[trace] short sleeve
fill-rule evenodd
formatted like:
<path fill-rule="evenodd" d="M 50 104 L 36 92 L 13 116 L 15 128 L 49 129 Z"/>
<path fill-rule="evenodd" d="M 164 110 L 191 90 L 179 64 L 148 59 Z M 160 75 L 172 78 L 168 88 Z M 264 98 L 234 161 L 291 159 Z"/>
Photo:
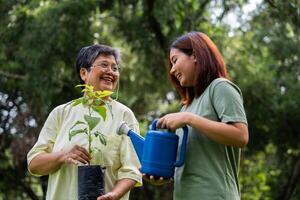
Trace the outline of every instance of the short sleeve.
<path fill-rule="evenodd" d="M 122 140 L 120 149 L 121 167 L 118 171 L 118 180 L 122 179 L 127 178 L 137 181 L 135 187 L 141 186 L 142 184 L 142 175 L 140 171 L 139 172 L 140 163 L 137 156 L 132 143 L 129 137 L 125 135 L 122 135 Z M 124 120 L 128 125 L 131 129 L 137 133 L 139 133 L 139 126 L 137 121 L 132 111 L 131 110 L 127 110 L 124 114 Z"/>
<path fill-rule="evenodd" d="M 139 124 L 135 117 L 133 112 L 132 111 L 128 109 L 128 110 L 125 111 L 124 116 L 124 120 L 131 129 L 137 133 L 140 133 L 139 126 Z"/>
<path fill-rule="evenodd" d="M 49 115 L 47 119 L 44 124 L 43 128 L 42 128 L 37 141 L 30 151 L 28 152 L 27 157 L 27 162 L 29 166 L 29 164 L 33 158 L 42 153 L 48 153 L 52 152 L 53 148 L 59 129 L 59 123 L 58 108 L 55 108 Z M 30 171 L 28 171 L 34 175 L 39 176 L 38 174 L 34 174 Z"/>
<path fill-rule="evenodd" d="M 210 93 L 212 103 L 216 113 L 221 122 L 227 123 L 230 122 L 241 122 L 247 124 L 247 121 L 245 112 L 243 104 L 242 94 L 239 88 L 234 84 L 228 81 L 221 81 L 212 86 Z"/>

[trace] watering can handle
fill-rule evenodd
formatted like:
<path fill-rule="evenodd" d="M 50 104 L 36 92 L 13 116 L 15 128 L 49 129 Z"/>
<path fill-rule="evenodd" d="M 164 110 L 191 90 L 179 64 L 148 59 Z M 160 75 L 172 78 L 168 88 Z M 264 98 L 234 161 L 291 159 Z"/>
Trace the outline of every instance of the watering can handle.
<path fill-rule="evenodd" d="M 186 126 L 182 127 L 182 128 L 184 132 L 183 133 L 182 145 L 181 143 L 180 157 L 178 161 L 176 161 L 174 165 L 176 166 L 174 167 L 179 167 L 183 165 L 184 163 L 186 148 L 187 138 L 188 130 L 187 126 Z"/>
<path fill-rule="evenodd" d="M 151 130 L 156 130 L 156 127 L 158 119 L 155 119 L 152 123 L 150 129 Z"/>
<path fill-rule="evenodd" d="M 179 160 L 174 163 L 175 167 L 179 167 L 183 165 L 184 163 L 185 154 L 186 148 L 187 136 L 188 130 L 187 126 L 186 126 L 182 127 L 182 128 L 184 132 L 183 133 L 182 146 L 181 144 L 180 156 Z M 152 129 L 150 130 L 156 130 L 156 125 L 158 120 L 157 119 L 153 121 L 150 128 Z"/>

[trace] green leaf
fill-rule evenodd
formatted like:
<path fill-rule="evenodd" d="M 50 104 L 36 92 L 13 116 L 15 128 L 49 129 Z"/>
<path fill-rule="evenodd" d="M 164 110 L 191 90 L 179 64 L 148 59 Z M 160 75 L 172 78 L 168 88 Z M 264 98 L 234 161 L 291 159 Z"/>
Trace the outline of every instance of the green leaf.
<path fill-rule="evenodd" d="M 97 138 L 98 137 L 100 142 L 104 145 L 108 144 L 107 143 L 106 136 L 100 132 L 99 131 L 95 131 L 94 134 Z"/>
<path fill-rule="evenodd" d="M 82 124 L 86 125 L 86 123 L 81 121 L 76 121 L 76 122 L 70 129 L 70 130 L 74 128 L 76 126 L 80 124 Z"/>
<path fill-rule="evenodd" d="M 113 119 L 113 116 L 112 107 L 110 103 L 109 105 L 106 101 L 104 102 L 110 113 Z"/>
<path fill-rule="evenodd" d="M 105 136 L 103 134 L 99 134 L 98 137 L 100 142 L 104 145 L 108 144 L 107 143 Z"/>
<path fill-rule="evenodd" d="M 100 120 L 101 119 L 97 117 L 93 117 L 88 115 L 84 115 L 84 118 L 87 123 L 88 123 L 89 129 L 91 131 L 96 127 Z"/>
<path fill-rule="evenodd" d="M 69 142 L 72 138 L 73 137 L 78 134 L 83 133 L 87 134 L 87 128 L 83 128 L 85 129 L 72 130 L 72 132 L 70 128 L 69 135 Z"/>
<path fill-rule="evenodd" d="M 86 96 L 82 97 L 82 100 L 81 101 L 84 106 L 86 106 L 88 102 L 89 98 Z"/>
<path fill-rule="evenodd" d="M 101 149 L 100 149 L 96 147 L 94 147 L 93 149 L 93 153 L 95 151 L 101 152 Z"/>
<path fill-rule="evenodd" d="M 95 105 L 98 106 L 105 104 L 103 103 L 105 102 L 101 99 L 99 98 L 95 100 Z"/>
<path fill-rule="evenodd" d="M 93 110 L 97 112 L 103 119 L 105 122 L 106 118 L 106 108 L 103 106 L 92 106 Z"/>
<path fill-rule="evenodd" d="M 72 105 L 73 107 L 81 103 L 82 103 L 82 96 L 81 98 L 75 99 L 72 103 Z"/>
<path fill-rule="evenodd" d="M 96 98 L 103 98 L 111 95 L 113 92 L 106 90 L 102 91 L 96 91 L 95 94 Z"/>

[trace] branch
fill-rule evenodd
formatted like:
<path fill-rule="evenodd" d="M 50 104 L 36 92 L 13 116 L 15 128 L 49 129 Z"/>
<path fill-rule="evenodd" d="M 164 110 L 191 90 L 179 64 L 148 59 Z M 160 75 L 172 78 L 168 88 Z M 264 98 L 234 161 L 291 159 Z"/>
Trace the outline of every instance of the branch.
<path fill-rule="evenodd" d="M 276 6 L 274 1 L 272 0 L 265 0 L 271 7 L 276 8 L 278 7 Z"/>
<path fill-rule="evenodd" d="M 22 75 L 16 74 L 11 73 L 0 70 L 0 75 L 5 76 L 5 77 L 19 80 L 23 80 L 26 79 L 26 76 Z"/>
<path fill-rule="evenodd" d="M 195 21 L 200 21 L 201 17 L 202 19 L 204 14 L 204 13 L 207 6 L 210 2 L 210 0 L 205 0 L 207 1 L 203 1 L 200 6 L 198 10 L 197 11 L 197 16 L 199 16 L 195 18 Z M 202 22 L 204 19 L 201 20 Z"/>
<path fill-rule="evenodd" d="M 150 28 L 155 35 L 158 42 L 162 49 L 165 49 L 166 47 L 166 39 L 161 29 L 160 24 L 156 18 L 155 17 L 153 12 L 154 6 L 155 1 L 153 0 L 147 0 L 147 5 L 144 11 L 147 21 L 150 27 Z"/>
<path fill-rule="evenodd" d="M 210 2 L 210 0 L 205 0 L 207 1 L 203 1 L 200 6 L 199 11 L 199 12 L 203 14 L 203 13 L 206 8 L 206 7 Z"/>
<path fill-rule="evenodd" d="M 279 197 L 278 200 L 287 200 L 291 198 L 297 186 L 299 186 L 300 178 L 300 155 L 294 160 L 296 160 L 294 163 L 291 174 L 290 175 L 287 182 L 284 187 L 283 191 Z"/>
<path fill-rule="evenodd" d="M 32 190 L 30 186 L 28 186 L 28 183 L 24 183 L 23 180 L 19 180 L 19 182 L 22 189 L 23 187 L 23 190 L 28 196 L 29 197 L 33 200 L 39 200 L 38 196 L 37 196 L 33 190 Z"/>

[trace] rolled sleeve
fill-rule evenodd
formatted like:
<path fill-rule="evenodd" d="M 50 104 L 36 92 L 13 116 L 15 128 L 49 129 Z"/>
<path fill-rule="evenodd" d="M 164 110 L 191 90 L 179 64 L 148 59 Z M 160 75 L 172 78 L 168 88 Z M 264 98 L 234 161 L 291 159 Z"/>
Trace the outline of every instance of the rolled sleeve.
<path fill-rule="evenodd" d="M 139 161 L 136 153 L 132 143 L 129 137 L 125 135 L 123 135 L 120 149 L 121 167 L 118 171 L 118 180 L 126 178 L 132 179 L 136 181 L 136 183 L 135 187 L 138 187 L 142 185 L 142 175 L 139 169 L 141 165 Z M 124 120 L 133 131 L 139 134 L 139 125 L 132 111 L 131 110 L 127 110 L 124 114 Z"/>
<path fill-rule="evenodd" d="M 32 160 L 33 159 L 37 156 L 42 153 L 48 153 L 52 152 L 53 148 L 56 138 L 58 130 L 58 126 L 57 109 L 54 109 L 49 115 L 40 133 L 37 141 L 30 151 L 28 152 L 27 156 L 27 160 L 28 166 Z M 37 176 L 41 176 L 42 175 L 32 173 L 29 169 L 27 170 L 33 175 Z"/>
<path fill-rule="evenodd" d="M 118 171 L 118 180 L 126 178 L 132 179 L 136 181 L 135 187 L 141 186 L 142 184 L 142 175 L 139 169 L 140 164 L 137 156 L 133 146 L 128 136 L 122 136 L 121 151 L 121 162 L 122 166 Z"/>

